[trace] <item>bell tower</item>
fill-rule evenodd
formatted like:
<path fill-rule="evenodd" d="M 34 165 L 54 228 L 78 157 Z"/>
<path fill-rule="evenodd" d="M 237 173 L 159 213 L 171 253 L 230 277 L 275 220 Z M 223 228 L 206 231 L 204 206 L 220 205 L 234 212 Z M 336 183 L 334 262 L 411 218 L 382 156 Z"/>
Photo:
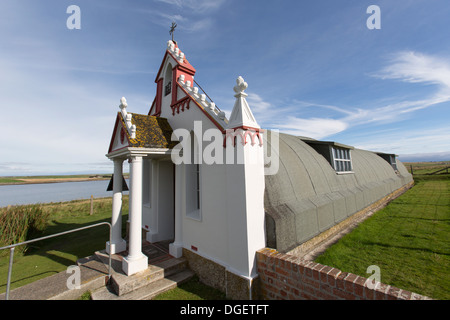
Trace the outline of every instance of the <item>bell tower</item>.
<path fill-rule="evenodd" d="M 175 41 L 169 40 L 167 43 L 167 49 L 161 65 L 156 77 L 155 82 L 157 85 L 157 90 L 155 99 L 149 112 L 149 115 L 157 116 L 161 116 L 162 111 L 165 107 L 166 110 L 176 103 L 180 97 L 177 86 L 177 80 L 181 76 L 186 83 L 190 83 L 192 87 L 194 83 L 195 68 L 187 61 L 184 53 L 179 49 L 178 45 Z"/>

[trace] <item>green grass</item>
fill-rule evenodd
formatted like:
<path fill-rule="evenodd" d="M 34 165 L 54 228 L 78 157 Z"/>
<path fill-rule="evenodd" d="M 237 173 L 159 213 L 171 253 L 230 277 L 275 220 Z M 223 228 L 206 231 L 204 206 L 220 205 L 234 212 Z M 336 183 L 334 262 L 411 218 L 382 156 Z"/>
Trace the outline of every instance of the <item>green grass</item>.
<path fill-rule="evenodd" d="M 450 161 L 441 161 L 437 162 L 420 162 L 404 163 L 405 166 L 411 174 L 411 168 L 412 170 L 414 175 L 421 175 L 430 174 L 439 170 L 447 167 L 450 166 Z"/>
<path fill-rule="evenodd" d="M 37 242 L 30 244 L 24 252 L 15 252 L 12 276 L 11 289 L 13 289 L 65 270 L 67 266 L 75 264 L 77 259 L 92 255 L 95 251 L 105 249 L 105 244 L 109 239 L 109 229 L 106 225 L 97 227 Z M 90 201 L 86 200 L 47 204 L 42 205 L 42 210 L 49 215 L 47 226 L 44 231 L 33 235 L 33 239 L 105 221 L 110 223 L 111 215 L 111 199 L 94 199 L 94 215 L 89 215 Z M 6 291 L 6 284 L 9 261 L 9 253 L 5 256 L 0 257 L 0 293 Z M 123 227 L 126 228 L 126 222 L 128 214 L 128 199 L 127 195 L 124 199 L 123 214 Z"/>
<path fill-rule="evenodd" d="M 220 291 L 213 288 L 205 285 L 199 281 L 198 277 L 194 276 L 192 279 L 183 284 L 178 287 L 156 296 L 153 300 L 226 300 L 225 294 Z"/>
<path fill-rule="evenodd" d="M 437 299 L 450 299 L 450 178 L 448 175 L 435 179 L 429 176 L 425 177 L 416 177 L 416 185 L 400 197 L 393 201 L 385 208 L 372 216 L 326 251 L 323 255 L 317 258 L 315 262 L 335 267 L 343 271 L 366 277 L 371 276 L 366 272 L 369 265 L 376 265 L 380 267 L 381 275 L 381 282 Z"/>
<path fill-rule="evenodd" d="M 0 182 L 1 184 L 18 183 L 23 181 L 21 180 L 16 178 L 10 177 L 12 178 L 8 177 L 0 177 Z"/>

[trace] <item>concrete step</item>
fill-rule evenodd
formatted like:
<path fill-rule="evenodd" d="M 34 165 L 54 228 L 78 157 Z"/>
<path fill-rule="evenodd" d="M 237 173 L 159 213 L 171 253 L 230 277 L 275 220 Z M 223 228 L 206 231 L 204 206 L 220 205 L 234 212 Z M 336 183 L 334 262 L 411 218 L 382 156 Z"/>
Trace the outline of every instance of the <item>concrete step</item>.
<path fill-rule="evenodd" d="M 119 254 L 115 254 L 111 256 L 112 275 L 109 284 L 92 292 L 91 296 L 93 300 L 132 300 L 147 299 L 147 297 L 153 297 L 159 293 L 177 286 L 176 284 L 192 277 L 193 272 L 187 269 L 187 261 L 184 257 L 179 258 L 175 258 L 169 255 L 160 255 L 155 259 L 152 258 L 147 269 L 136 274 L 129 276 L 125 275 L 122 269 L 122 264 L 123 256 Z M 107 269 L 109 259 L 109 255 L 104 251 L 98 251 L 95 254 L 98 259 L 104 263 Z"/>
<path fill-rule="evenodd" d="M 134 275 L 128 276 L 123 273 L 116 273 L 112 275 L 111 285 L 115 293 L 120 296 L 136 290 L 151 283 L 162 279 L 183 270 L 187 267 L 187 262 L 185 258 L 175 258 L 171 257 L 170 259 L 149 265 L 147 269 Z"/>
<path fill-rule="evenodd" d="M 159 294 L 165 292 L 174 288 L 188 280 L 192 278 L 195 274 L 194 272 L 188 269 L 185 269 L 172 274 L 168 276 L 152 282 L 137 289 L 126 293 L 120 296 L 116 294 L 111 286 L 106 286 L 96 290 L 92 292 L 91 296 L 92 300 L 150 300 Z"/>

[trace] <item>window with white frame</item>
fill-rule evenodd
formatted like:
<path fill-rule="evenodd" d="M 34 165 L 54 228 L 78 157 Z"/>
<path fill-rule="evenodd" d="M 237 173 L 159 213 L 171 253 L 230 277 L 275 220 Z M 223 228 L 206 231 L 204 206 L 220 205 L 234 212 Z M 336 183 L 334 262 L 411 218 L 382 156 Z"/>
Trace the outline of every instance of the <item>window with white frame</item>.
<path fill-rule="evenodd" d="M 320 141 L 307 138 L 300 139 L 311 147 L 318 153 L 324 157 L 330 164 L 337 174 L 345 173 L 353 173 L 353 168 L 351 156 L 351 151 L 353 147 L 331 141 Z"/>
<path fill-rule="evenodd" d="M 377 154 L 389 163 L 395 171 L 398 171 L 396 160 L 396 156 L 395 154 L 377 153 Z"/>
<path fill-rule="evenodd" d="M 332 148 L 333 164 L 334 168 L 336 172 L 352 172 L 353 168 L 352 167 L 352 163 L 351 158 L 350 149 L 346 149 L 333 146 Z"/>

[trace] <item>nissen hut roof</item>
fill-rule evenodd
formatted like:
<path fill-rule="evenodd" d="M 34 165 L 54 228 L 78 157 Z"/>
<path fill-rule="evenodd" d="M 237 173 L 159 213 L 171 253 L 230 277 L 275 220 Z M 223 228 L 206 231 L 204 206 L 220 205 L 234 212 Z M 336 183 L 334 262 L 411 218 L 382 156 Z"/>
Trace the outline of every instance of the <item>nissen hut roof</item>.
<path fill-rule="evenodd" d="M 280 251 L 289 251 L 354 214 L 412 181 L 412 177 L 398 159 L 395 167 L 386 160 L 375 153 L 332 142 L 319 142 L 314 140 L 279 133 L 279 169 L 275 175 L 266 175 L 265 180 L 265 201 L 267 245 Z M 333 167 L 332 148 L 347 150 L 351 160 L 351 169 L 347 172 L 339 172 Z"/>

